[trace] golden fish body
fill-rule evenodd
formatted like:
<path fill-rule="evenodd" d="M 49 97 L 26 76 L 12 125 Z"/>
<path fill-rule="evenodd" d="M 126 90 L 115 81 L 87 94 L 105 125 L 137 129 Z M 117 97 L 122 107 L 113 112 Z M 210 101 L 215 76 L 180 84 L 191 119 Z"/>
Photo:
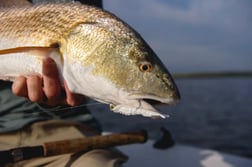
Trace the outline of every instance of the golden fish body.
<path fill-rule="evenodd" d="M 32 73 L 41 73 L 41 61 L 44 56 L 50 56 L 56 61 L 61 77 L 66 81 L 71 91 L 85 95 L 94 99 L 111 105 L 111 110 L 128 115 L 134 115 L 138 114 L 149 117 L 165 117 L 165 115 L 160 114 L 152 105 L 146 102 L 146 99 L 157 101 L 162 103 L 171 104 L 179 100 L 179 92 L 171 76 L 165 67 L 153 51 L 141 37 L 140 35 L 125 23 L 112 14 L 97 8 L 83 5 L 76 3 L 67 3 L 65 4 L 48 4 L 29 6 L 5 8 L 0 8 L 0 79 L 11 80 L 20 75 L 28 75 Z"/>

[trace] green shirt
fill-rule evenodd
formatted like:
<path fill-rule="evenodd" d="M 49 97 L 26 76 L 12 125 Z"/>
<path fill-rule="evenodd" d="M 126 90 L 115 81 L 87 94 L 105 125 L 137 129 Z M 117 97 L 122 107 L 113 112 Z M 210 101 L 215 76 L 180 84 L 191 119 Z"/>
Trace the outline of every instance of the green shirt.
<path fill-rule="evenodd" d="M 97 122 L 95 120 L 91 115 L 86 109 L 85 107 L 78 107 L 74 108 L 64 109 L 60 106 L 54 107 L 48 107 L 42 106 L 36 103 L 34 103 L 25 98 L 15 96 L 11 91 L 11 82 L 6 82 L 0 81 L 0 133 L 8 132 L 17 130 L 25 126 L 34 122 L 52 119 L 60 119 L 78 122 L 88 123 L 91 126 L 98 128 Z"/>

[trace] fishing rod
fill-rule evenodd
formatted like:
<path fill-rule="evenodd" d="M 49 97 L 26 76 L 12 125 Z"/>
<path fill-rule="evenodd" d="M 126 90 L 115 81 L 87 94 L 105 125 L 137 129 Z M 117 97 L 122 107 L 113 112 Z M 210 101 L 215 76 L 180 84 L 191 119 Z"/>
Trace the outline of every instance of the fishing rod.
<path fill-rule="evenodd" d="M 64 140 L 44 143 L 43 145 L 33 146 L 21 147 L 15 148 L 8 150 L 0 151 L 0 165 L 8 163 L 13 163 L 24 160 L 41 157 L 45 157 L 64 154 L 71 153 L 80 152 L 78 151 L 87 152 L 94 149 L 103 149 L 118 146 L 139 143 L 143 143 L 147 141 L 148 137 L 146 131 L 142 130 L 137 132 L 123 133 L 103 135 L 89 137 L 85 138 L 81 138 L 68 140 Z"/>

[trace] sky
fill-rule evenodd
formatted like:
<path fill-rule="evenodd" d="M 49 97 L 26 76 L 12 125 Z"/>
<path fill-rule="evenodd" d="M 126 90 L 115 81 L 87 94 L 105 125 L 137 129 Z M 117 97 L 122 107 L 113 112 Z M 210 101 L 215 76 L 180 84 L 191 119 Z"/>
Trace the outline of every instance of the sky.
<path fill-rule="evenodd" d="M 167 67 L 169 71 L 173 73 L 186 72 L 205 72 L 228 71 L 239 71 L 252 70 L 252 0 L 139 0 L 135 1 L 131 0 L 103 0 L 104 8 L 113 13 L 133 27 L 145 39 Z"/>

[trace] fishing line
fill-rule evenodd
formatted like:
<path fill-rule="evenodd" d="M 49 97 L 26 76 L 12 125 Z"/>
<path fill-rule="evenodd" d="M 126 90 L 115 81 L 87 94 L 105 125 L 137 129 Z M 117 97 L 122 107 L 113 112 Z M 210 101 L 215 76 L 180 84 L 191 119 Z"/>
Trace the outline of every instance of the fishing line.
<path fill-rule="evenodd" d="M 71 110 L 76 109 L 83 107 L 92 106 L 97 105 L 101 105 L 103 104 L 99 102 L 96 102 L 92 103 L 87 103 L 75 106 L 71 106 L 67 107 L 54 110 L 55 111 L 69 110 L 67 109 Z"/>
<path fill-rule="evenodd" d="M 101 105 L 105 105 L 102 103 L 98 102 L 94 102 L 92 103 L 87 103 L 76 106 L 72 106 L 61 108 L 42 110 L 42 112 L 51 117 L 55 119 L 60 119 L 62 115 L 63 116 L 66 112 L 70 112 L 72 111 L 83 107 L 94 106 Z"/>

